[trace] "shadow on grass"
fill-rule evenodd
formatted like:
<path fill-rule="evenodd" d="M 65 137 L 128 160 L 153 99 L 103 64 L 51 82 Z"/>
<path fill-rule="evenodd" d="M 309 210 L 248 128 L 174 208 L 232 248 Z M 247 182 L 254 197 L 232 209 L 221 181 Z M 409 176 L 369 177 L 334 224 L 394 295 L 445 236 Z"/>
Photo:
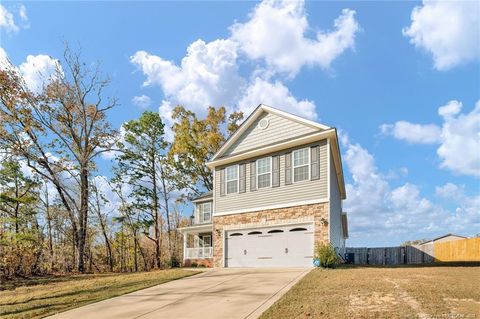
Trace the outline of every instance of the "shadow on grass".
<path fill-rule="evenodd" d="M 106 283 L 95 288 L 78 290 L 57 294 L 50 295 L 48 296 L 36 297 L 23 301 L 19 301 L 8 303 L 0 303 L 1 306 L 8 306 L 24 304 L 37 301 L 48 300 L 59 298 L 71 297 L 72 296 L 77 296 L 80 298 L 84 295 L 100 294 L 102 290 L 108 289 L 117 291 L 117 294 L 107 295 L 107 297 L 112 297 L 142 289 L 165 283 L 174 280 L 186 277 L 190 275 L 186 275 L 186 276 L 178 278 L 166 278 L 162 280 L 158 281 L 159 280 L 139 281 L 129 282 L 121 284 L 117 283 Z"/>
<path fill-rule="evenodd" d="M 0 282 L 1 284 L 0 291 L 7 290 L 12 290 L 18 287 L 27 286 L 32 286 L 63 282 L 68 281 L 75 281 L 91 279 L 97 278 L 112 277 L 122 275 L 127 275 L 131 273 L 107 273 L 105 274 L 89 274 L 67 275 L 58 275 L 36 276 L 29 277 L 25 278 L 21 278 L 17 277 L 5 279 Z"/>

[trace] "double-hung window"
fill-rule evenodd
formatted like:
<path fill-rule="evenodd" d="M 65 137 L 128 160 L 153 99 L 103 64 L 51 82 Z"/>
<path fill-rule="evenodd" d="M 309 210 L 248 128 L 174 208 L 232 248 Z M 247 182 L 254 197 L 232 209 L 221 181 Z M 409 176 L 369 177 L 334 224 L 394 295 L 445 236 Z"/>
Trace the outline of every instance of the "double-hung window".
<path fill-rule="evenodd" d="M 309 152 L 310 148 L 305 148 L 293 151 L 293 181 L 296 182 L 307 180 L 309 179 L 309 173 L 310 171 L 309 166 L 310 156 Z"/>
<path fill-rule="evenodd" d="M 201 221 L 204 223 L 209 222 L 211 221 L 212 207 L 212 203 L 210 202 L 206 202 L 201 204 L 202 206 L 202 212 Z"/>
<path fill-rule="evenodd" d="M 226 167 L 225 171 L 226 187 L 226 192 L 227 194 L 236 193 L 238 192 L 239 184 L 239 165 L 235 165 L 227 167 Z"/>
<path fill-rule="evenodd" d="M 266 158 L 258 159 L 256 164 L 257 170 L 257 182 L 258 188 L 262 188 L 269 187 L 271 186 L 272 164 L 272 160 L 271 156 Z"/>

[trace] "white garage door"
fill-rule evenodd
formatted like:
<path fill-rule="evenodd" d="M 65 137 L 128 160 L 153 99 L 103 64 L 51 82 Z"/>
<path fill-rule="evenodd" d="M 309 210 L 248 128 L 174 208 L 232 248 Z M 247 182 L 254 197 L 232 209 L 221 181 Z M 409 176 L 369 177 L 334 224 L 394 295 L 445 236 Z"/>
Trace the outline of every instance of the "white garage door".
<path fill-rule="evenodd" d="M 299 225 L 280 226 L 265 228 L 259 228 L 227 231 L 226 235 L 225 250 L 225 267 L 312 267 L 314 245 L 313 224 L 303 224 Z"/>

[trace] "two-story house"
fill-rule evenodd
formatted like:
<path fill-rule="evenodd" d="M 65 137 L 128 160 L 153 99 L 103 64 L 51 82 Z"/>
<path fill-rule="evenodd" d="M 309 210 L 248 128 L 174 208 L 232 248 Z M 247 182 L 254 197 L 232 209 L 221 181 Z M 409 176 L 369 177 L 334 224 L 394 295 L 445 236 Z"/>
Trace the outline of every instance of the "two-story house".
<path fill-rule="evenodd" d="M 187 265 L 193 262 L 218 267 L 245 267 L 312 266 L 315 245 L 319 243 L 331 243 L 342 255 L 348 233 L 346 213 L 342 212 L 342 200 L 346 198 L 341 159 L 336 129 L 300 117 L 265 105 L 259 105 L 207 164 L 214 174 L 214 190 L 193 200 L 195 211 L 192 226 L 181 228 L 184 235 L 184 261 Z"/>

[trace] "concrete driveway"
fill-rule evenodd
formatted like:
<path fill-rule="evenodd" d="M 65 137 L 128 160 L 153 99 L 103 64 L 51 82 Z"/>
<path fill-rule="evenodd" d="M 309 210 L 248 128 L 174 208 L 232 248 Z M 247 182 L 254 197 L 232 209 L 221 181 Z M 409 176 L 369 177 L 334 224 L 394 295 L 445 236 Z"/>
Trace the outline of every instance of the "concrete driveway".
<path fill-rule="evenodd" d="M 67 319 L 110 318 L 121 319 L 128 318 L 140 318 L 144 319 L 155 318 L 256 318 L 267 309 L 311 269 L 286 268 L 266 269 L 243 269 L 233 268 L 231 269 L 217 269 L 209 270 L 197 275 L 170 282 L 92 304 L 64 312 L 51 317 Z"/>

